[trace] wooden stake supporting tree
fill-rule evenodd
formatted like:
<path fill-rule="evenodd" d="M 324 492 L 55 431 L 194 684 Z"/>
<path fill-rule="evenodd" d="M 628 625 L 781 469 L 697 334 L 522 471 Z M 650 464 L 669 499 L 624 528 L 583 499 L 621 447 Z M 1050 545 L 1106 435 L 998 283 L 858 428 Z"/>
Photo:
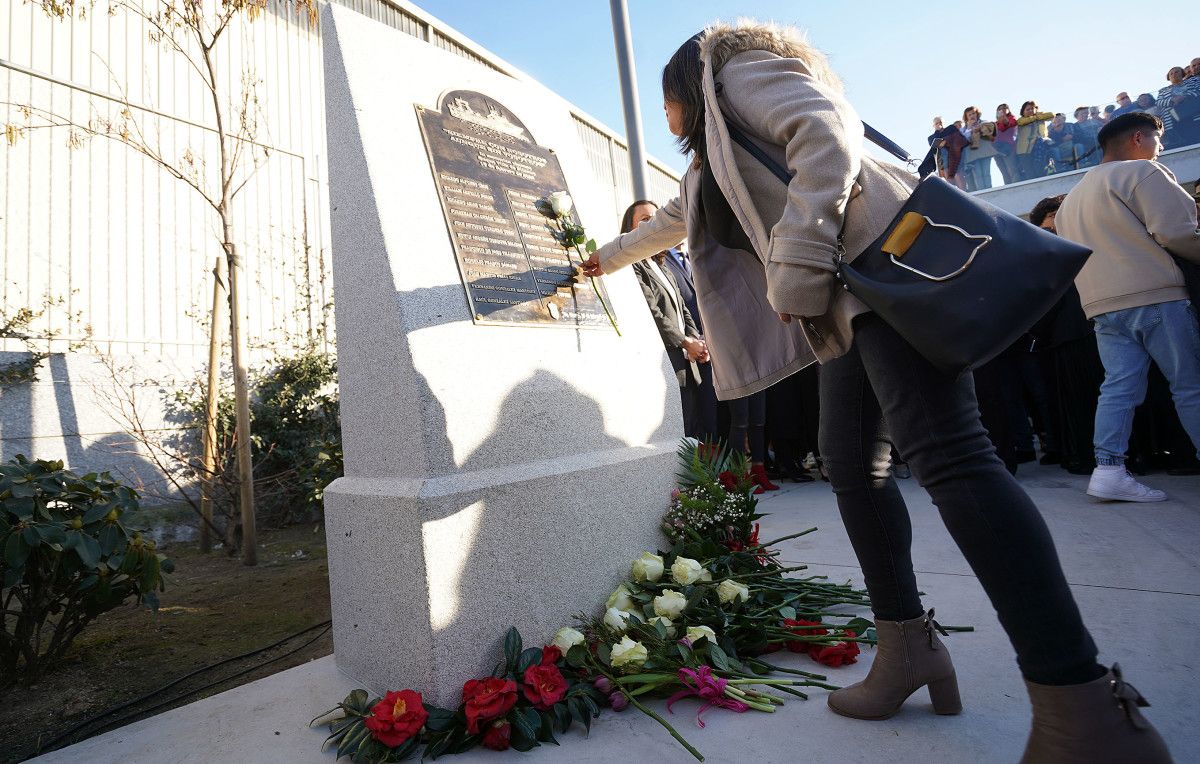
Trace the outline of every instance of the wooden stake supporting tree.
<path fill-rule="evenodd" d="M 256 77 L 243 75 L 241 94 L 227 93 L 219 76 L 223 37 L 238 22 L 253 22 L 265 12 L 269 0 L 118 0 L 107 5 L 110 15 L 127 14 L 147 24 L 149 39 L 181 56 L 193 76 L 198 79 L 211 105 L 220 161 L 214 170 L 190 146 L 179 157 L 168 157 L 139 121 L 119 82 L 124 107 L 115 120 L 97 115 L 85 124 L 31 104 L 14 104 L 25 117 L 26 124 L 6 124 L 4 133 L 11 144 L 18 141 L 25 130 L 40 128 L 65 128 L 71 131 L 68 144 L 79 145 L 85 138 L 100 137 L 120 141 L 193 189 L 219 218 L 222 253 L 214 270 L 214 291 L 210 324 L 209 370 L 201 481 L 202 547 L 209 551 L 214 476 L 220 468 L 216 459 L 215 439 L 224 302 L 228 304 L 236 410 L 236 447 L 242 532 L 241 549 L 244 564 L 255 565 L 257 560 L 245 306 L 244 267 L 237 243 L 239 237 L 233 214 L 233 201 L 268 158 L 266 148 L 256 145 L 257 112 Z M 86 14 L 92 3 L 73 0 L 40 0 L 41 7 L 49 16 L 61 18 Z M 292 7 L 315 26 L 317 17 L 316 0 L 291 0 Z"/>

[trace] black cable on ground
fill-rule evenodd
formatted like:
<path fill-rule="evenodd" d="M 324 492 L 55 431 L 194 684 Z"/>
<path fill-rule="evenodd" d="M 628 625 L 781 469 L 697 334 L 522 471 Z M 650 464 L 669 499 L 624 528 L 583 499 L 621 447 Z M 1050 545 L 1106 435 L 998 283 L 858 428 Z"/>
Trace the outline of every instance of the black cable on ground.
<path fill-rule="evenodd" d="M 65 740 L 106 717 L 149 700 L 188 679 L 230 663 L 259 655 L 316 629 L 323 629 L 317 636 L 296 648 L 269 660 L 255 665 L 229 676 L 186 692 L 168 700 L 105 724 L 89 736 L 93 736 L 122 722 L 144 714 L 261 668 L 298 652 L 320 639 L 331 627 L 331 620 L 327 620 L 289 635 L 269 645 L 201 667 L 143 695 L 88 718 L 53 739 L 44 748 L 39 746 L 38 755 L 57 750 Z"/>

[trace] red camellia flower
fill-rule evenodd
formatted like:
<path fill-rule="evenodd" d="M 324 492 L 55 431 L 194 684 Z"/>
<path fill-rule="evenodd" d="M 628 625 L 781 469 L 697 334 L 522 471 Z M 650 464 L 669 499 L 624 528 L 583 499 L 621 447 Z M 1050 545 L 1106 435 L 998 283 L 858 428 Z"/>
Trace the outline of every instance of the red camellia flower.
<path fill-rule="evenodd" d="M 497 751 L 507 750 L 510 746 L 511 726 L 509 722 L 504 720 L 500 720 L 492 723 L 483 736 L 482 743 L 485 747 Z"/>
<path fill-rule="evenodd" d="M 720 473 L 718 479 L 726 491 L 734 491 L 737 487 L 737 478 L 735 474 L 728 470 Z"/>
<path fill-rule="evenodd" d="M 563 657 L 561 649 L 554 645 L 548 645 L 543 647 L 541 666 L 554 665 Z"/>
<path fill-rule="evenodd" d="M 564 698 L 568 687 L 567 683 L 558 668 L 554 664 L 532 666 L 525 671 L 523 681 L 523 691 L 527 700 L 538 710 L 546 710 Z"/>
<path fill-rule="evenodd" d="M 512 679 L 493 678 L 481 680 L 469 680 L 464 685 L 463 692 L 464 712 L 468 722 L 467 726 L 469 734 L 479 734 L 482 724 L 498 719 L 506 714 L 517 702 L 517 685 Z"/>
<path fill-rule="evenodd" d="M 784 624 L 795 636 L 821 636 L 829 633 L 819 621 L 814 621 L 791 619 L 785 619 Z M 790 652 L 803 654 L 810 652 L 810 648 L 819 647 L 813 643 L 798 640 L 786 642 L 786 647 Z"/>
<path fill-rule="evenodd" d="M 410 690 L 404 690 L 397 692 L 388 692 L 385 697 L 372 708 L 371 714 L 363 722 L 374 738 L 390 748 L 397 747 L 418 733 L 429 715 L 424 708 L 421 694 Z"/>
<path fill-rule="evenodd" d="M 814 660 L 826 666 L 835 667 L 856 663 L 856 657 L 860 651 L 857 642 L 848 641 L 832 645 L 821 646 L 813 645 L 809 653 Z M 845 635 L 852 637 L 856 636 L 852 630 L 848 630 Z"/>

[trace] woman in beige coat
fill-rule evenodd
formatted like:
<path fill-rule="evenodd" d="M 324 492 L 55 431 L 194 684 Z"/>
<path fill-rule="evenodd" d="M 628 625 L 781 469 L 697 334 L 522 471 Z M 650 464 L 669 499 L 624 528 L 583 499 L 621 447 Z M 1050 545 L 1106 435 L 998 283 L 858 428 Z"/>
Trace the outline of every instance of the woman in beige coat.
<path fill-rule="evenodd" d="M 693 160 L 683 180 L 680 195 L 639 228 L 603 246 L 586 265 L 595 276 L 651 256 L 686 235 L 690 242 L 701 314 L 710 336 L 746 313 L 716 311 L 712 307 L 765 301 L 785 324 L 800 327 L 821 365 L 821 451 L 847 532 L 864 573 L 876 620 L 879 648 L 866 680 L 829 694 L 829 706 L 840 714 L 865 719 L 888 719 L 914 691 L 927 686 L 936 713 L 955 714 L 961 709 L 953 664 L 919 598 L 910 554 L 911 528 L 906 508 L 889 470 L 891 441 L 932 497 L 948 529 L 987 592 L 1010 639 L 1033 702 L 1033 723 L 1023 762 L 1170 761 L 1166 746 L 1141 715 L 1137 691 L 1096 661 L 1097 652 L 1063 576 L 1052 540 L 1035 507 L 997 457 L 981 425 L 971 380 L 943 376 L 867 307 L 838 285 L 837 257 L 852 259 L 885 231 L 916 183 L 907 173 L 863 154 L 863 127 L 826 60 L 793 29 L 742 21 L 736 26 L 716 24 L 686 42 L 663 69 L 664 102 L 669 128 Z M 762 347 L 749 324 L 736 330 L 744 340 L 739 381 L 763 387 L 795 370 L 804 357 L 800 350 L 782 352 L 777 333 Z M 737 129 L 794 176 L 786 185 L 730 136 Z"/>

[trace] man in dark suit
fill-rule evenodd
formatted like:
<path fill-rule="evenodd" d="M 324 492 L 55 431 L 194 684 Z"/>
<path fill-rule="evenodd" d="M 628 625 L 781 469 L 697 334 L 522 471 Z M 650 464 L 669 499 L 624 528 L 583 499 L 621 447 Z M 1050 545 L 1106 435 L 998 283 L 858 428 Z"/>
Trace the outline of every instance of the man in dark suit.
<path fill-rule="evenodd" d="M 716 401 L 707 349 L 704 343 L 694 291 L 686 261 L 678 250 L 672 250 L 632 266 L 660 333 L 680 386 L 685 434 L 703 441 L 715 440 L 717 436 Z"/>

